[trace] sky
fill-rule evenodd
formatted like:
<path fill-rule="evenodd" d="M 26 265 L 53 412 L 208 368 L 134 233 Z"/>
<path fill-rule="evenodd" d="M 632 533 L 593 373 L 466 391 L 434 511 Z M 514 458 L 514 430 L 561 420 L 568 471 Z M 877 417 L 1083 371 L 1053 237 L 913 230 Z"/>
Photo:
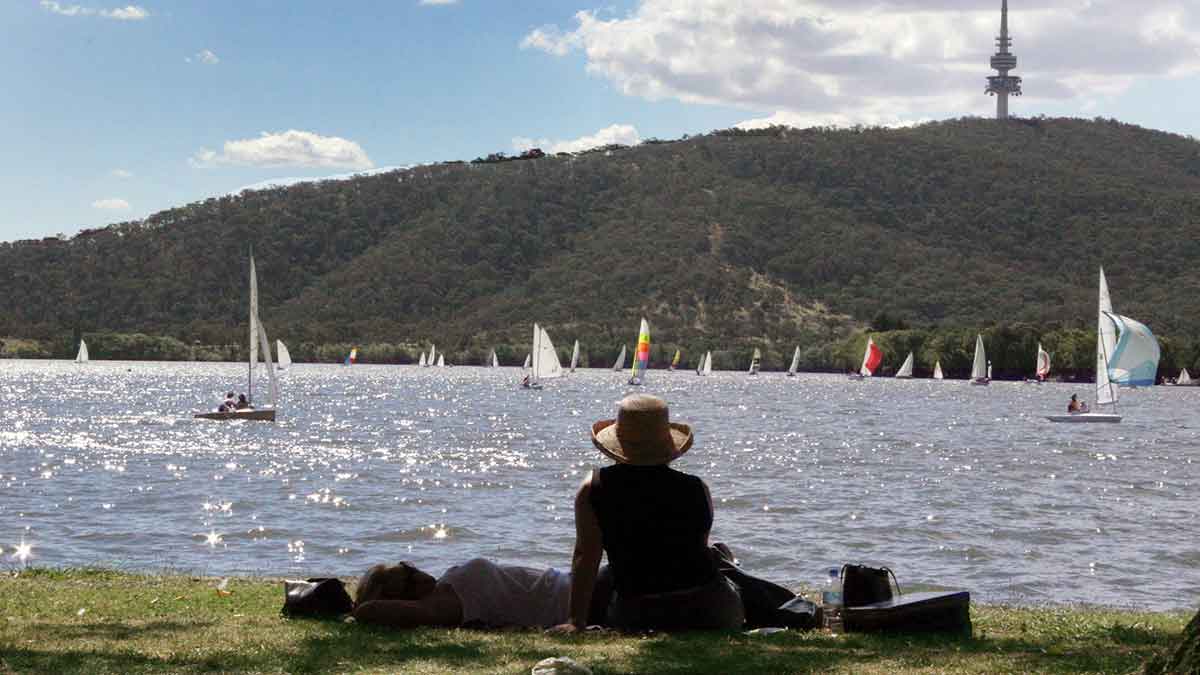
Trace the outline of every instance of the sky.
<path fill-rule="evenodd" d="M 560 151 L 776 123 L 796 125 L 903 125 L 953 117 L 994 115 L 995 102 L 983 92 L 999 23 L 999 0 L 353 0 L 2 0 L 0 15 L 0 242 L 46 236 L 142 218 L 160 210 L 273 182 L 335 176 L 540 147 Z M 1200 138 L 1200 0 L 1010 0 L 1010 27 L 1025 95 L 1010 102 L 1011 114 L 1110 118 Z"/>

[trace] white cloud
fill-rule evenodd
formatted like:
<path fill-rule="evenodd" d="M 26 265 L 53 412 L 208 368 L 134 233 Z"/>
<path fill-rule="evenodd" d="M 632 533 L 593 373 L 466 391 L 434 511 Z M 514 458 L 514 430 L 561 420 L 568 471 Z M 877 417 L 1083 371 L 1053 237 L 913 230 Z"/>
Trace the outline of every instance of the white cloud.
<path fill-rule="evenodd" d="M 134 21 L 145 20 L 151 16 L 150 12 L 141 6 L 129 5 L 112 9 L 99 9 L 74 5 L 65 5 L 53 0 L 40 0 L 41 7 L 55 14 L 66 16 L 97 16 L 110 19 L 126 21 Z"/>
<path fill-rule="evenodd" d="M 453 5 L 458 3 L 458 0 L 420 0 L 419 4 L 425 6 L 438 6 Z"/>
<path fill-rule="evenodd" d="M 130 209 L 130 205 L 128 201 L 118 198 L 107 198 L 94 201 L 91 205 L 94 209 L 109 210 L 126 210 Z"/>
<path fill-rule="evenodd" d="M 111 170 L 109 174 L 113 177 L 121 179 L 128 179 L 133 177 L 135 175 L 133 173 L 127 170 L 120 168 Z"/>
<path fill-rule="evenodd" d="M 190 57 L 186 57 L 185 61 L 189 63 L 196 62 L 207 65 L 214 65 L 220 62 L 219 58 L 215 53 L 208 49 L 202 49 L 201 51 Z"/>
<path fill-rule="evenodd" d="M 203 168 L 222 166 L 284 167 L 307 167 L 369 169 L 375 166 L 357 142 L 334 136 L 323 136 L 307 131 L 290 130 L 280 133 L 263 132 L 258 138 L 226 141 L 220 153 L 203 148 L 189 160 L 193 166 Z"/>
<path fill-rule="evenodd" d="M 553 141 L 547 138 L 537 139 L 522 137 L 515 137 L 512 141 L 514 149 L 522 152 L 536 147 L 550 154 L 562 152 L 579 152 L 593 148 L 612 144 L 627 145 L 638 145 L 641 141 L 640 134 L 633 125 L 613 124 L 590 135 L 567 141 Z"/>
<path fill-rule="evenodd" d="M 589 73 L 612 82 L 623 94 L 654 100 L 672 99 L 693 103 L 720 104 L 773 113 L 769 117 L 839 123 L 896 124 L 951 115 L 985 114 L 995 106 L 983 92 L 999 23 L 999 2 L 992 0 L 774 0 L 642 0 L 626 15 L 591 10 L 576 13 L 570 30 L 548 25 L 530 30 L 519 45 L 560 56 L 577 51 L 585 56 Z M 1010 7 L 1010 26 L 1026 96 L 1013 105 L 1017 114 L 1035 107 L 1039 101 L 1077 102 L 1124 93 L 1134 82 L 1147 77 L 1174 77 L 1200 72 L 1200 3 L 1163 0 L 1023 0 Z"/>

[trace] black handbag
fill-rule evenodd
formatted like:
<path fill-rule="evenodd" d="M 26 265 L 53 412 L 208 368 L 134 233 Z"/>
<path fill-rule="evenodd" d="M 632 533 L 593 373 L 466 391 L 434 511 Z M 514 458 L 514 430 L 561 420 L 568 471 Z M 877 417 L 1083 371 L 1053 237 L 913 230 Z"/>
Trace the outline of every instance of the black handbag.
<path fill-rule="evenodd" d="M 888 568 L 873 568 L 862 565 L 845 564 L 841 569 L 843 607 L 850 607 L 866 605 L 890 600 L 896 595 L 901 594 L 900 586 L 893 572 Z M 892 591 L 892 581 L 895 581 L 896 593 Z"/>
<path fill-rule="evenodd" d="M 281 613 L 287 616 L 337 617 L 352 612 L 354 604 L 343 583 L 338 578 L 312 578 L 305 580 L 284 580 L 285 598 Z"/>

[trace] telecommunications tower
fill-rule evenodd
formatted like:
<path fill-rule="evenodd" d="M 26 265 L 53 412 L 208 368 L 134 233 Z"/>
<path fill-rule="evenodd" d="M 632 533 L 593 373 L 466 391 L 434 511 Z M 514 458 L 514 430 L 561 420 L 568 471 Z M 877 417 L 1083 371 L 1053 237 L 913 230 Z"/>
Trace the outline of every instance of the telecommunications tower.
<path fill-rule="evenodd" d="M 999 73 L 987 78 L 988 84 L 986 88 L 986 94 L 997 96 L 997 119 L 1003 120 L 1008 118 L 1008 99 L 1009 95 L 1018 96 L 1022 94 L 1020 77 L 1009 75 L 1009 71 L 1017 67 L 1017 57 L 1008 50 L 1012 43 L 1008 30 L 1008 11 L 1007 0 L 1002 0 L 1001 31 L 996 41 L 999 50 L 991 57 L 990 66 Z"/>

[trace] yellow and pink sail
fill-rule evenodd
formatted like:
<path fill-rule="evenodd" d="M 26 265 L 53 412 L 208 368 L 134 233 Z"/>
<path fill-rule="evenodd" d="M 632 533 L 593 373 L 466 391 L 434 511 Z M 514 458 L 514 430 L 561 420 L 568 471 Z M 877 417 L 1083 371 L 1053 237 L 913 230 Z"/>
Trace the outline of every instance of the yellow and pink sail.
<path fill-rule="evenodd" d="M 648 322 L 642 317 L 641 321 L 637 346 L 635 352 L 632 369 L 632 379 L 639 381 L 644 378 L 645 373 L 648 368 L 648 364 L 650 356 L 650 338 Z"/>

